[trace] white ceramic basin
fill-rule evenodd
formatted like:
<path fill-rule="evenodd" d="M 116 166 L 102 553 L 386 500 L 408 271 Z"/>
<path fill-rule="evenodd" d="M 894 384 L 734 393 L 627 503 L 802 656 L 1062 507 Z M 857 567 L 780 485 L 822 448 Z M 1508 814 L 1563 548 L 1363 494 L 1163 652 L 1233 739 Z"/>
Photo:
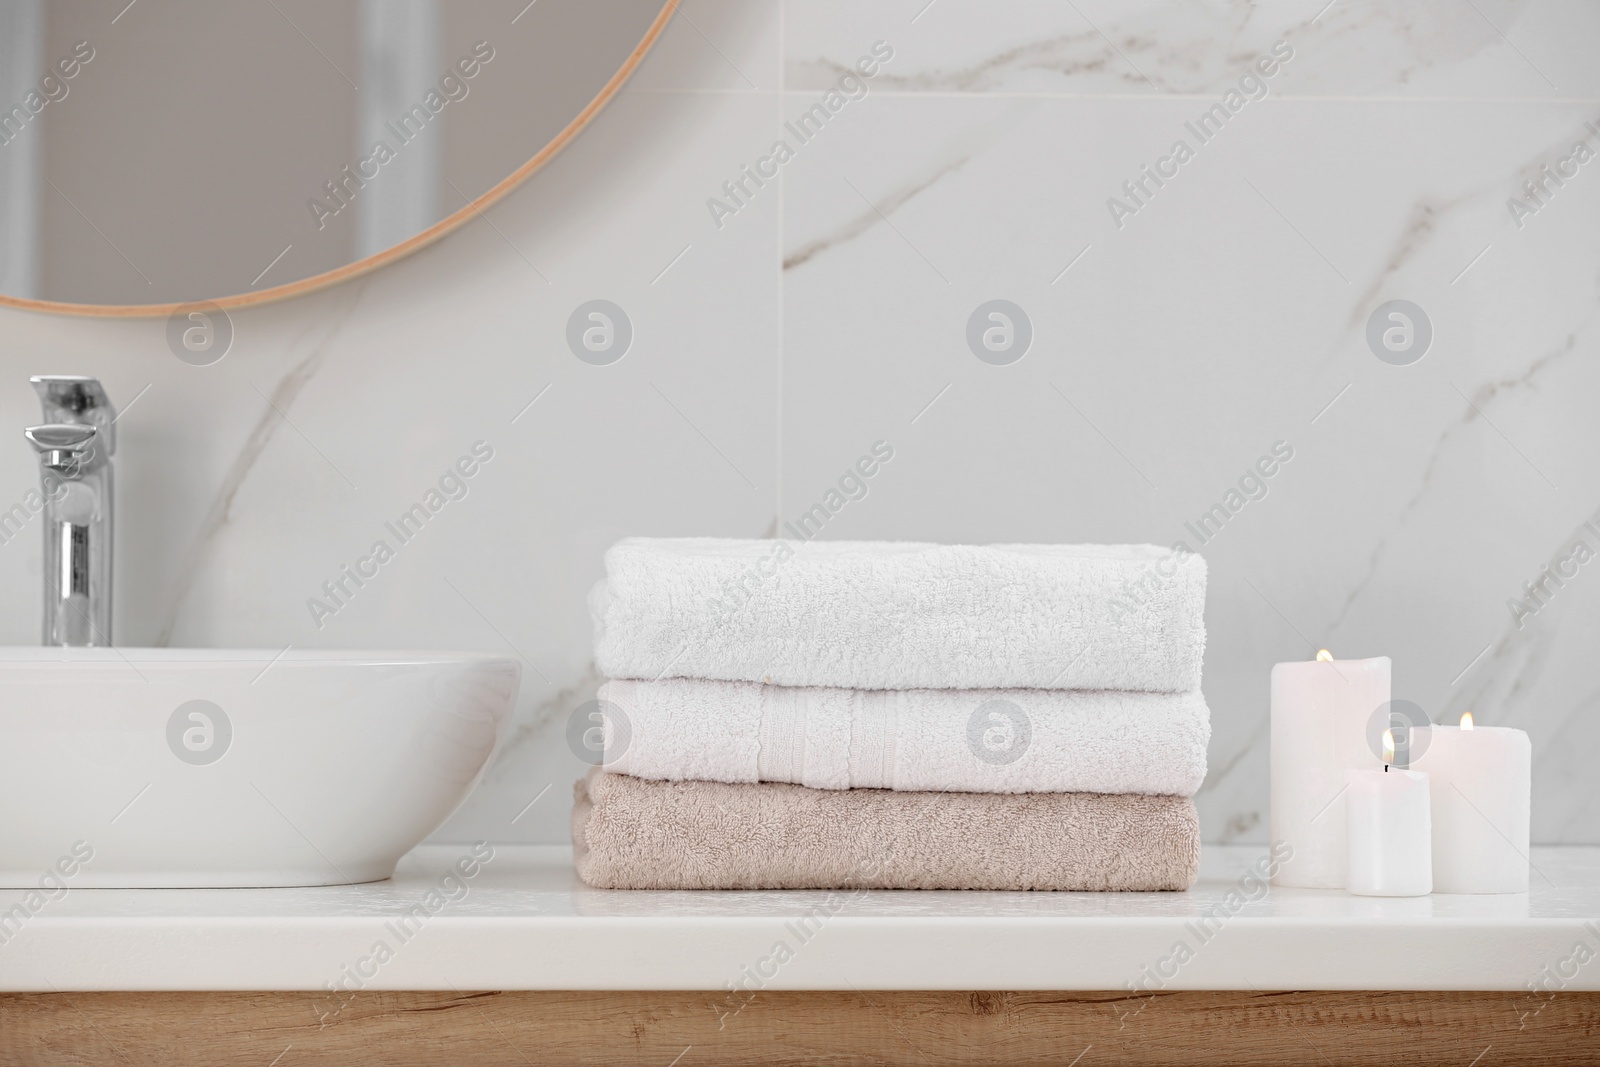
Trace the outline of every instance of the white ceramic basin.
<path fill-rule="evenodd" d="M 37 888 L 47 874 L 69 887 L 256 887 L 341 884 L 387 879 L 399 858 L 441 824 L 470 792 L 505 734 L 521 676 L 518 662 L 502 657 L 442 652 L 0 648 L 0 888 Z"/>

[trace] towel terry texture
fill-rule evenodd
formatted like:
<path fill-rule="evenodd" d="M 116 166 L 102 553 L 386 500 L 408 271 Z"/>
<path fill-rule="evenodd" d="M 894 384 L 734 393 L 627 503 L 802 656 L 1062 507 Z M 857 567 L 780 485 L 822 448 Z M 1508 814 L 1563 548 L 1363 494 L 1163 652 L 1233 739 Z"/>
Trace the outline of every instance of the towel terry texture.
<path fill-rule="evenodd" d="M 683 677 L 853 689 L 989 688 L 1106 689 L 1182 692 L 1199 689 L 1204 643 L 1205 562 L 1201 557 L 1146 545 L 1020 545 L 950 546 L 919 543 L 628 538 L 605 553 L 606 577 L 591 594 L 597 668 L 609 678 L 648 679 Z"/>
<path fill-rule="evenodd" d="M 755 683 L 673 678 L 660 681 L 612 681 L 600 687 L 599 698 L 617 712 L 603 716 L 605 770 L 651 779 L 794 783 L 817 789 L 881 788 L 905 791 L 1142 793 L 1192 796 L 1205 777 L 1209 713 L 1200 691 L 1177 694 L 1095 690 L 990 689 L 978 690 L 923 689 L 898 691 L 768 686 Z"/>
<path fill-rule="evenodd" d="M 657 782 L 596 769 L 576 784 L 573 817 L 574 860 L 580 877 L 592 887 L 625 889 L 751 889 L 878 888 L 1012 890 L 1154 891 L 1187 889 L 1196 880 L 1200 852 L 1197 815 L 1192 801 L 1181 797 L 1069 793 L 1003 794 L 817 790 L 789 784 L 733 784 L 707 781 Z"/>

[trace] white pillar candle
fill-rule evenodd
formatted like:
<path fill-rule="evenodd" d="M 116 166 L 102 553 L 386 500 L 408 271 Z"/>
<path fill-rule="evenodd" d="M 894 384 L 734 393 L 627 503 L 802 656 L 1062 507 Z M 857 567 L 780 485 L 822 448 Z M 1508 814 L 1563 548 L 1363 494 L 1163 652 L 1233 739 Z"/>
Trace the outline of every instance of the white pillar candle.
<path fill-rule="evenodd" d="M 1347 859 L 1346 812 L 1342 799 L 1348 770 L 1373 768 L 1377 755 L 1368 747 L 1367 726 L 1372 714 L 1391 699 L 1391 660 L 1387 657 L 1338 662 L 1322 651 L 1317 660 L 1275 664 L 1271 675 L 1270 832 L 1273 844 L 1284 843 L 1294 850 L 1272 879 L 1274 885 L 1313 888 L 1345 888 Z"/>
<path fill-rule="evenodd" d="M 1415 763 L 1418 770 L 1429 774 L 1432 806 L 1434 887 L 1439 893 L 1524 893 L 1528 891 L 1531 805 L 1531 744 L 1527 733 L 1512 728 L 1475 727 L 1468 712 L 1460 727 L 1433 726 L 1426 747 Z"/>
<path fill-rule="evenodd" d="M 1429 778 L 1426 774 L 1385 765 L 1382 770 L 1356 770 L 1347 772 L 1345 803 L 1347 814 L 1348 890 L 1354 894 L 1368 896 L 1409 897 L 1429 894 L 1433 886 Z M 1392 735 L 1385 730 L 1386 760 L 1392 759 Z"/>

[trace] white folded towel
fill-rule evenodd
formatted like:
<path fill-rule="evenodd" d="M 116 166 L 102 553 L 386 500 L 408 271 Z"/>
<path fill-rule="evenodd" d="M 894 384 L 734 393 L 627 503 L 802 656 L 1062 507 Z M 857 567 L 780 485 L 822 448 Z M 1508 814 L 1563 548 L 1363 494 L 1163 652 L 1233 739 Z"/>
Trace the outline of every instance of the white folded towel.
<path fill-rule="evenodd" d="M 872 788 L 999 793 L 1076 792 L 1193 795 L 1205 777 L 1209 713 L 1200 691 L 1177 694 L 1090 690 L 859 690 L 778 686 L 696 679 L 671 679 L 656 682 L 612 681 L 601 686 L 605 770 L 644 778 L 738 783 L 783 782 L 825 789 Z"/>
<path fill-rule="evenodd" d="M 946 546 L 921 543 L 629 538 L 606 552 L 606 579 L 590 594 L 598 672 L 613 678 L 689 677 L 859 689 L 962 688 L 1077 688 L 1186 692 L 1199 687 L 1204 646 L 1205 562 L 1195 553 L 1178 554 L 1152 545 L 1024 545 Z"/>

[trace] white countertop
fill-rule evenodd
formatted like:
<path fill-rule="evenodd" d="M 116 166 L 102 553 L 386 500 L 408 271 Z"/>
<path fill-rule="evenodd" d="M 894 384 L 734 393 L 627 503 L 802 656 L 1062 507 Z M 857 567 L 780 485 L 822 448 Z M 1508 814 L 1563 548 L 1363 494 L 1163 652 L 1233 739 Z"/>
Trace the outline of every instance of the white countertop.
<path fill-rule="evenodd" d="M 392 881 L 350 887 L 258 890 L 73 890 L 0 931 L 0 990 L 321 990 L 340 980 L 346 989 L 724 989 L 741 979 L 748 989 L 1126 989 L 1132 982 L 1145 989 L 1522 989 L 1539 980 L 1549 989 L 1600 990 L 1600 962 L 1573 963 L 1576 945 L 1600 956 L 1600 847 L 1534 849 L 1531 894 L 1374 899 L 1333 892 L 1276 888 L 1252 901 L 1240 875 L 1265 851 L 1247 847 L 1207 847 L 1199 885 L 1189 893 L 818 892 L 654 892 L 593 890 L 577 882 L 564 847 L 504 846 L 450 899 L 434 896 L 438 911 L 399 930 L 395 919 L 427 896 L 468 846 L 423 846 L 407 856 Z M 0 891 L 0 916 L 23 899 L 20 890 Z M 832 907 L 815 913 L 807 930 L 795 922 L 810 909 Z"/>

